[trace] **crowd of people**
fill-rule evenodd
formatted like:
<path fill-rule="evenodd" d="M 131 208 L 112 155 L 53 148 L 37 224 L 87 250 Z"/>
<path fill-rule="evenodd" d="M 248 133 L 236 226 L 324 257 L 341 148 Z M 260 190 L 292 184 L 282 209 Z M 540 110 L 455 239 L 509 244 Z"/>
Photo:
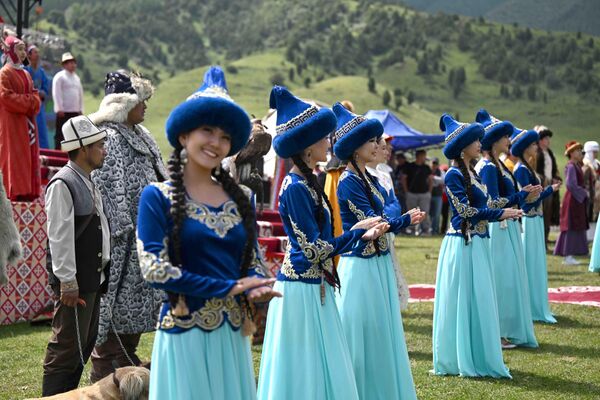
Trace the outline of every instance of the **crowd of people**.
<path fill-rule="evenodd" d="M 403 154 L 395 154 L 380 122 L 354 113 L 351 102 L 335 103 L 332 108 L 312 106 L 278 85 L 272 88 L 268 106 L 278 112 L 273 147 L 279 157 L 292 160 L 278 195 L 279 212 L 289 243 L 277 277 L 268 277 L 258 248 L 254 196 L 221 166 L 247 145 L 253 128 L 247 112 L 230 97 L 222 68 L 210 67 L 200 88 L 172 110 L 166 121 L 166 135 L 172 149 L 167 168 L 152 135 L 143 125 L 146 105 L 155 90 L 149 80 L 125 70 L 110 72 L 105 77 L 105 95 L 96 113 L 82 116 L 81 85 L 75 74 L 75 61 L 69 53 L 63 56 L 64 71 L 53 79 L 56 112 L 59 147 L 68 154 L 69 161 L 49 182 L 44 192 L 50 255 L 49 275 L 56 301 L 51 337 L 46 350 L 42 390 L 45 397 L 77 388 L 86 363 L 90 358 L 92 383 L 110 375 L 117 367 L 142 364 L 136 350 L 142 334 L 155 330 L 149 396 L 153 399 L 209 398 L 214 399 L 415 399 L 416 395 L 400 312 L 408 305 L 408 291 L 394 247 L 395 234 L 427 235 L 445 233 L 438 258 L 433 323 L 433 372 L 438 375 L 511 378 L 502 351 L 518 346 L 538 348 L 533 322 L 557 323 L 548 303 L 546 244 L 562 181 L 549 143 L 552 132 L 545 127 L 525 131 L 480 109 L 472 123 L 459 122 L 446 113 L 439 119 L 448 166 L 419 149 L 410 163 Z M 6 40 L 7 63 L 0 71 L 0 157 L 7 197 L 16 200 L 30 200 L 40 195 L 37 118 L 49 88 L 32 60 L 30 76 L 21 65 L 28 52 L 34 61 L 37 49 L 9 36 Z M 559 212 L 560 232 L 554 251 L 572 265 L 576 255 L 588 254 L 588 222 L 597 218 L 598 144 L 572 141 L 566 144 L 565 196 Z M 269 303 L 257 388 L 248 338 L 253 332 L 253 303 Z M 600 233 L 597 227 L 590 270 L 600 271 Z"/>

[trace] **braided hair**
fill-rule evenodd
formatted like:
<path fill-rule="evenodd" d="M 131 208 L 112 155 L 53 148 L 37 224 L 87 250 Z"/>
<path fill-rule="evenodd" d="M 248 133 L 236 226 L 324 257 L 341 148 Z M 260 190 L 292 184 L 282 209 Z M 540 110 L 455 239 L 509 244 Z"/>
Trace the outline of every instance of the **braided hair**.
<path fill-rule="evenodd" d="M 366 177 L 358 166 L 355 159 L 353 157 L 349 162 L 353 167 L 356 171 L 360 178 L 366 191 L 367 197 L 372 209 L 375 210 L 376 208 L 375 202 L 373 196 L 373 194 L 370 188 L 370 183 L 372 183 L 375 181 L 373 176 L 366 170 Z M 379 245 L 378 240 L 374 240 L 373 243 L 377 255 L 380 256 L 380 249 Z M 368 180 L 366 179 L 370 179 L 370 182 Z"/>
<path fill-rule="evenodd" d="M 537 174 L 532 168 L 526 160 L 523 154 L 521 157 L 519 157 L 520 160 L 523 165 L 528 169 L 530 173 L 533 177 L 534 184 L 536 185 L 540 184 Z"/>
<path fill-rule="evenodd" d="M 470 166 L 468 169 L 463 159 L 459 157 L 460 158 L 455 159 L 454 161 L 463 176 L 463 182 L 465 186 L 466 195 L 468 200 L 471 205 L 474 201 L 470 172 L 469 169 L 473 170 Z M 461 223 L 461 233 L 467 245 L 468 245 L 468 236 L 469 222 L 467 218 L 462 218 Z"/>
<path fill-rule="evenodd" d="M 246 232 L 246 240 L 243 252 L 241 266 L 241 278 L 248 276 L 248 272 L 254 258 L 254 245 L 257 239 L 256 224 L 256 217 L 249 198 L 244 191 L 227 171 L 215 168 L 211 173 L 212 177 L 222 185 L 224 191 L 232 198 L 236 205 Z M 173 189 L 173 194 L 170 212 L 173 222 L 171 237 L 174 251 L 173 265 L 181 265 L 181 232 L 183 221 L 186 215 L 185 187 L 183 181 L 183 167 L 179 148 L 174 150 L 169 161 L 169 174 Z M 245 313 L 245 318 L 251 318 L 251 311 L 249 303 L 245 294 L 240 294 L 241 307 Z M 174 293 L 168 293 L 170 305 L 175 308 L 177 301 L 182 298 Z"/>
<path fill-rule="evenodd" d="M 492 150 L 491 149 L 488 153 L 488 155 L 490 160 L 496 168 L 497 180 L 498 180 L 499 192 L 502 193 L 506 193 L 506 189 L 504 181 L 503 176 L 499 162 L 494 155 Z"/>
<path fill-rule="evenodd" d="M 317 222 L 320 232 L 325 224 L 325 213 L 323 207 L 320 207 L 324 199 L 330 211 L 330 219 L 332 236 L 334 236 L 334 216 L 332 211 L 333 209 L 329 200 L 321 185 L 318 182 L 317 178 L 309 166 L 305 163 L 300 154 L 297 154 L 291 157 L 293 162 L 304 176 L 309 187 L 314 190 L 317 194 L 319 207 L 317 209 Z"/>

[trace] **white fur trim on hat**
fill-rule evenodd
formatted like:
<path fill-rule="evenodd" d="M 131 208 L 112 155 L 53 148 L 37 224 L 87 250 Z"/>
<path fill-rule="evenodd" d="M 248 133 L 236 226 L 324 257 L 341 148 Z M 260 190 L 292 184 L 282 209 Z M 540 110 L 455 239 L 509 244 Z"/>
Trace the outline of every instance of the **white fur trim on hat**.
<path fill-rule="evenodd" d="M 128 114 L 140 101 L 137 94 L 125 93 L 118 93 L 116 94 L 110 94 L 104 97 L 97 112 L 89 115 L 90 120 L 97 125 L 104 122 L 110 122 L 123 123 L 127 121 Z"/>

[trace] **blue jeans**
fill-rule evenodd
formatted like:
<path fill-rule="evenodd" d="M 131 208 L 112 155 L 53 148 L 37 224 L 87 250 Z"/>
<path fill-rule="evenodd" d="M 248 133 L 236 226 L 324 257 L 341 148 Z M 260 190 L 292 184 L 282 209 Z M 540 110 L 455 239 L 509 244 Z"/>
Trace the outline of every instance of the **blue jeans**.
<path fill-rule="evenodd" d="M 442 207 L 442 196 L 431 196 L 430 214 L 431 222 L 432 234 L 439 234 L 440 228 L 440 219 Z"/>

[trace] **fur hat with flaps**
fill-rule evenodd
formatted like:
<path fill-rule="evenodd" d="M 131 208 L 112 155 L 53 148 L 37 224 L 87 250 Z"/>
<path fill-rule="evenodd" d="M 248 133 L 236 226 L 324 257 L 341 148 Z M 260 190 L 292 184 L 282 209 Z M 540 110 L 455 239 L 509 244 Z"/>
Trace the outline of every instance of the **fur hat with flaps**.
<path fill-rule="evenodd" d="M 442 132 L 445 132 L 445 145 L 443 149 L 444 155 L 449 159 L 457 159 L 460 157 L 462 150 L 477 140 L 481 140 L 484 134 L 484 127 L 479 123 L 463 123 L 456 121 L 453 117 L 448 114 L 443 114 L 440 120 L 440 128 Z"/>
<path fill-rule="evenodd" d="M 369 119 L 353 113 L 347 109 L 340 103 L 336 103 L 333 107 L 333 111 L 337 119 L 337 125 L 334 137 L 334 144 L 333 149 L 335 156 L 342 160 L 350 160 L 357 149 L 372 138 L 381 137 L 384 130 L 382 123 L 376 119 Z"/>
<path fill-rule="evenodd" d="M 510 140 L 511 140 L 511 146 L 510 151 L 513 156 L 521 158 L 524 152 L 531 144 L 539 141 L 539 134 L 534 130 L 525 130 L 515 127 L 513 127 L 514 130 Z"/>
<path fill-rule="evenodd" d="M 129 112 L 138 104 L 149 99 L 153 95 L 154 87 L 150 81 L 137 74 L 121 70 L 108 73 L 105 79 L 105 96 L 102 101 L 98 111 L 88 116 L 94 124 L 99 124 L 105 122 L 111 122 L 122 123 L 126 122 Z"/>
<path fill-rule="evenodd" d="M 229 97 L 223 70 L 217 66 L 212 66 L 205 72 L 203 83 L 200 88 L 182 103 L 172 110 L 166 122 L 166 133 L 169 143 L 175 148 L 181 147 L 178 139 L 179 135 L 189 132 L 203 125 L 211 126 L 220 128 L 231 136 L 231 148 L 228 156 L 234 155 L 242 149 L 248 142 L 251 130 L 251 122 L 246 112 Z"/>
<path fill-rule="evenodd" d="M 277 134 L 273 140 L 273 144 L 275 151 L 280 158 L 289 158 L 300 153 L 308 147 L 314 144 L 334 131 L 336 124 L 336 119 L 334 113 L 327 107 L 319 108 L 315 105 L 307 103 L 293 95 L 287 88 L 280 86 L 273 86 L 270 96 L 270 108 L 277 110 L 277 124 L 276 128 Z"/>
<path fill-rule="evenodd" d="M 491 115 L 484 109 L 480 109 L 476 116 L 476 122 L 480 123 L 484 128 L 484 135 L 481 140 L 482 150 L 490 151 L 494 143 L 501 139 L 503 136 L 510 136 L 513 132 L 513 125 L 509 122 L 500 120 Z"/>

